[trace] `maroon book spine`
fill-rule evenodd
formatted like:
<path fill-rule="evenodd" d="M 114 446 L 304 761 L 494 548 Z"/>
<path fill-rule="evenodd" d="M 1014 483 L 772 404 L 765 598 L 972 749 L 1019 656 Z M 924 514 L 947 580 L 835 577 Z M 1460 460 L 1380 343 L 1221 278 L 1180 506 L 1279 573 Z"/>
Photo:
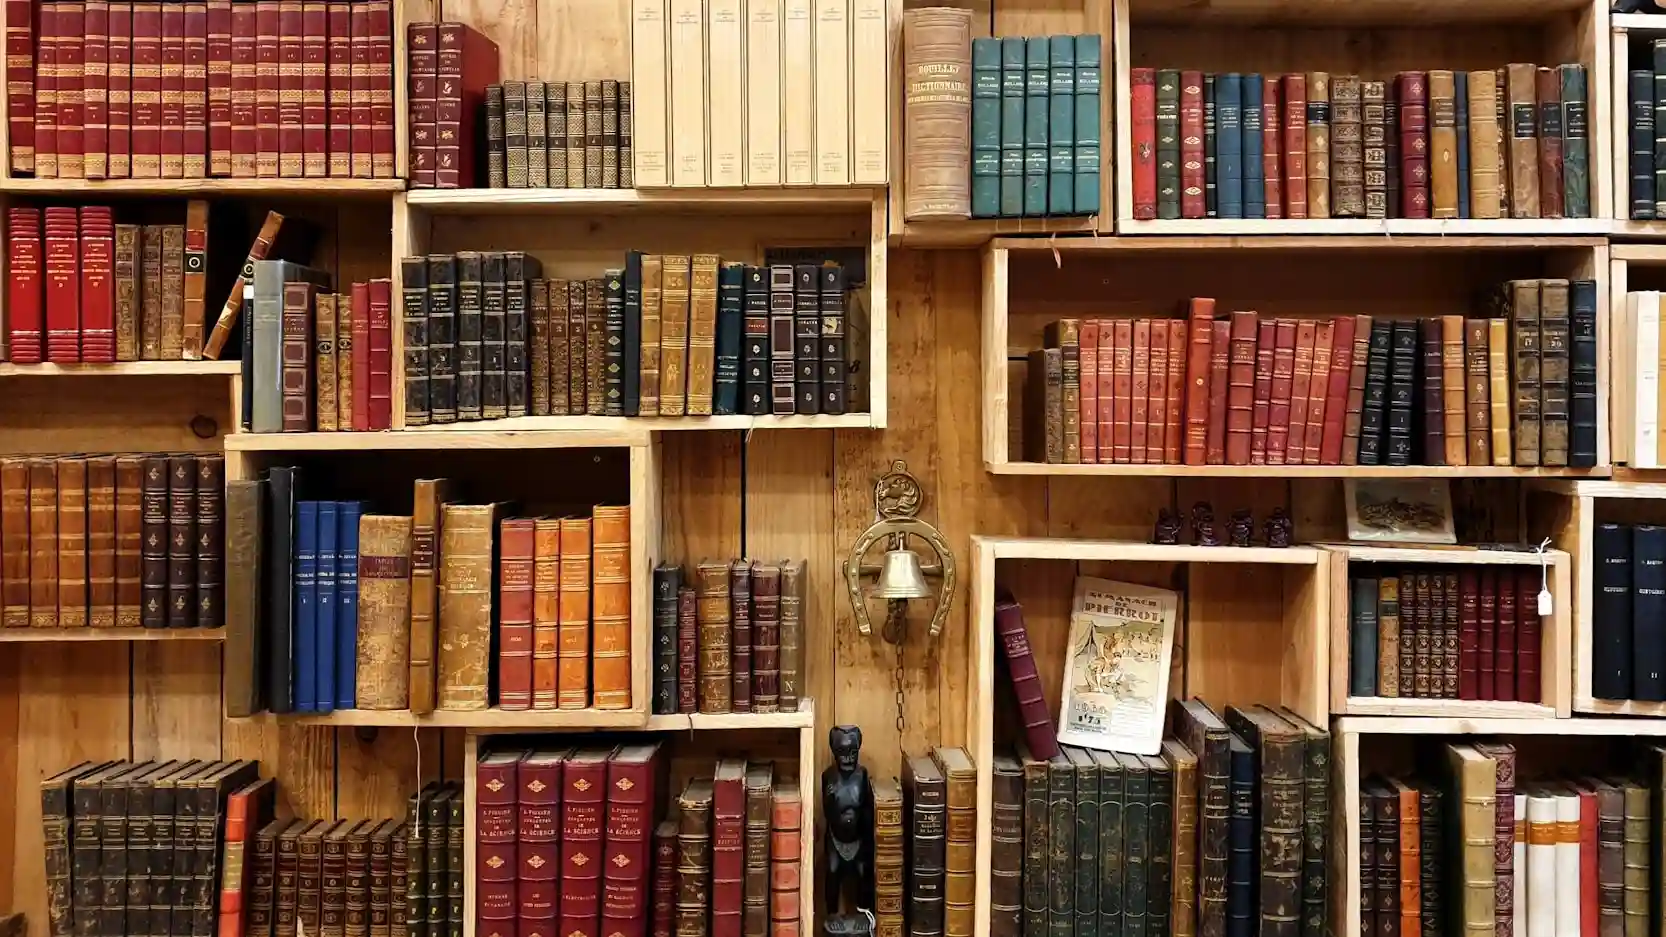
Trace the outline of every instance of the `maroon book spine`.
<path fill-rule="evenodd" d="M 1150 464 L 1162 464 L 1164 438 L 1168 418 L 1166 377 L 1170 327 L 1173 323 L 1166 319 L 1155 319 L 1150 322 L 1147 387 L 1147 429 L 1143 462 Z"/>
<path fill-rule="evenodd" d="M 710 937 L 741 937 L 743 910 L 745 775 L 744 765 L 738 770 L 726 772 L 722 770 L 729 760 L 719 761 L 719 768 L 713 783 L 710 918 L 711 922 Z"/>
<path fill-rule="evenodd" d="M 1324 422 L 1319 463 L 1327 465 L 1341 464 L 1349 385 L 1352 373 L 1356 319 L 1352 316 L 1342 316 L 1333 320 L 1333 339 L 1327 387 L 1325 394 Z"/>
<path fill-rule="evenodd" d="M 256 93 L 255 104 L 256 126 L 256 175 L 262 178 L 275 178 L 279 176 L 280 161 L 281 83 L 280 73 L 282 56 L 279 0 L 256 0 Z"/>
<path fill-rule="evenodd" d="M 1130 377 L 1131 406 L 1130 411 L 1129 462 L 1142 465 L 1145 461 L 1147 441 L 1150 425 L 1150 319 L 1137 319 L 1133 324 L 1131 332 Z"/>
<path fill-rule="evenodd" d="M 55 363 L 72 363 L 80 360 L 80 320 L 79 226 L 76 208 L 46 208 L 44 220 L 46 284 L 45 297 L 46 319 L 46 360 Z"/>
<path fill-rule="evenodd" d="M 349 161 L 351 176 L 358 178 L 372 177 L 371 158 L 373 146 L 373 123 L 371 97 L 371 20 L 368 2 L 359 1 L 350 4 L 351 92 L 350 96 L 352 128 Z"/>
<path fill-rule="evenodd" d="M 303 127 L 302 174 L 307 177 L 322 178 L 328 174 L 327 139 L 328 122 L 327 107 L 328 90 L 329 6 L 322 0 L 306 0 L 302 6 L 302 117 Z"/>
<path fill-rule="evenodd" d="M 995 615 L 995 626 L 1006 663 L 1006 671 L 1018 702 L 1026 739 L 1031 752 L 1038 758 L 1050 759 L 1059 753 L 1054 724 L 1044 696 L 1024 622 L 1022 608 L 1009 596 L 998 596 Z"/>
<path fill-rule="evenodd" d="M 1189 465 L 1204 465 L 1207 461 L 1209 386 L 1214 332 L 1212 322 L 1215 306 L 1215 299 L 1198 297 L 1190 300 L 1189 317 L 1189 342 L 1186 360 L 1184 405 L 1185 411 L 1184 462 Z"/>
<path fill-rule="evenodd" d="M 232 29 L 230 40 L 230 55 L 229 144 L 231 152 L 231 176 L 241 178 L 254 178 L 257 174 L 257 136 L 258 4 L 249 0 L 240 0 L 231 6 Z"/>
<path fill-rule="evenodd" d="M 1497 571 L 1491 567 L 1483 567 L 1478 574 L 1477 601 L 1477 698 L 1483 700 L 1495 700 L 1499 698 L 1495 688 L 1495 649 L 1497 629 Z"/>
<path fill-rule="evenodd" d="M 409 75 L 408 101 L 410 182 L 414 188 L 430 188 L 435 186 L 435 123 L 437 110 L 438 52 L 438 26 L 432 23 L 412 23 L 408 29 Z"/>
<path fill-rule="evenodd" d="M 7 318 L 9 361 L 22 364 L 39 363 L 42 359 L 43 337 L 43 303 L 41 213 L 39 208 L 13 207 L 7 212 Z"/>
<path fill-rule="evenodd" d="M 1313 359 L 1308 386 L 1308 409 L 1302 453 L 1302 464 L 1316 465 L 1320 463 L 1324 429 L 1327 418 L 1326 404 L 1330 385 L 1335 327 L 1332 321 L 1315 322 L 1315 338 Z"/>
<path fill-rule="evenodd" d="M 675 822 L 667 820 L 658 825 L 654 831 L 652 930 L 653 937 L 672 937 L 675 911 L 677 840 Z"/>
<path fill-rule="evenodd" d="M 80 209 L 81 295 L 81 361 L 107 363 L 116 361 L 115 346 L 114 258 L 114 224 L 112 211 L 109 207 L 87 206 Z"/>
<path fill-rule="evenodd" d="M 369 377 L 370 369 L 370 316 L 368 283 L 361 282 L 352 284 L 350 295 L 352 348 L 352 366 L 357 386 L 353 394 L 352 419 L 354 431 L 366 431 L 370 429 Z"/>
<path fill-rule="evenodd" d="M 1228 368 L 1229 385 L 1228 389 L 1226 431 L 1226 463 L 1234 465 L 1246 465 L 1251 463 L 1253 417 L 1255 390 L 1255 370 L 1257 359 L 1258 315 L 1252 311 L 1233 311 L 1230 318 L 1230 346 Z"/>
<path fill-rule="evenodd" d="M 754 667 L 753 652 L 755 628 L 751 600 L 752 584 L 750 563 L 744 561 L 731 565 L 729 573 L 730 601 L 731 712 L 752 712 L 752 688 Z"/>
<path fill-rule="evenodd" d="M 1230 351 L 1231 323 L 1226 320 L 1217 320 L 1212 322 L 1208 415 L 1206 459 L 1208 464 L 1226 464 L 1226 433 Z"/>
<path fill-rule="evenodd" d="M 391 279 L 372 279 L 369 283 L 369 415 L 369 430 L 391 430 L 392 340 Z"/>
<path fill-rule="evenodd" d="M 1205 218 L 1205 160 L 1203 74 L 1198 71 L 1183 71 L 1181 77 L 1180 107 L 1181 217 L 1189 219 Z"/>
<path fill-rule="evenodd" d="M 487 86 L 498 81 L 499 67 L 497 46 L 476 30 L 459 23 L 442 23 L 439 27 L 439 43 L 436 124 L 436 185 L 441 188 L 472 187 L 475 183 L 475 130 Z"/>
<path fill-rule="evenodd" d="M 1463 568 L 1459 574 L 1459 613 L 1460 617 L 1459 650 L 1459 698 L 1465 700 L 1476 700 L 1485 699 L 1480 693 L 1480 641 L 1479 576 L 1476 568 Z"/>
<path fill-rule="evenodd" d="M 1251 434 L 1250 443 L 1250 464 L 1259 465 L 1267 463 L 1267 448 L 1270 417 L 1274 354 L 1277 323 L 1272 320 L 1263 320 L 1258 323 L 1255 353 Z"/>
<path fill-rule="evenodd" d="M 499 572 L 498 706 L 503 710 L 518 711 L 530 710 L 532 705 L 533 635 L 534 520 L 529 518 L 507 518 L 500 521 Z"/>
<path fill-rule="evenodd" d="M 1512 701 L 1516 700 L 1518 622 L 1517 591 L 1514 571 L 1509 569 L 1499 569 L 1496 585 L 1496 609 L 1497 613 L 1494 655 L 1494 697 L 1499 700 Z"/>
<path fill-rule="evenodd" d="M 208 175 L 225 178 L 232 174 L 232 33 L 233 16 L 231 0 L 207 0 L 207 67 Z"/>
<path fill-rule="evenodd" d="M 133 71 L 134 49 L 133 28 L 134 6 L 133 2 L 111 2 L 108 8 L 108 26 L 109 40 L 106 58 L 106 149 L 108 156 L 107 174 L 111 178 L 129 178 L 132 174 L 131 132 L 133 117 Z"/>
<path fill-rule="evenodd" d="M 1174 319 L 1170 324 L 1166 382 L 1167 402 L 1163 446 L 1163 461 L 1168 464 L 1182 464 L 1185 441 L 1185 408 L 1186 391 L 1185 384 L 1189 335 L 1188 322 Z"/>
<path fill-rule="evenodd" d="M 208 153 L 208 23 L 207 6 L 205 0 L 191 0 L 185 4 L 184 19 L 182 108 L 184 122 L 182 137 L 182 173 L 185 178 L 203 178 L 207 176 Z"/>
<path fill-rule="evenodd" d="M 1272 377 L 1270 384 L 1270 398 L 1266 464 L 1284 465 L 1290 429 L 1297 334 L 1297 323 L 1293 320 L 1278 320 L 1276 327 Z"/>
<path fill-rule="evenodd" d="M 1537 69 L 1535 81 L 1540 133 L 1538 139 L 1540 198 L 1540 218 L 1562 218 L 1564 214 L 1564 188 L 1562 138 L 1556 131 L 1562 122 L 1561 84 L 1559 71 L 1555 68 L 1541 66 Z"/>
<path fill-rule="evenodd" d="M 371 173 L 374 178 L 392 178 L 396 175 L 394 125 L 392 13 L 390 0 L 368 0 L 369 47 L 369 99 L 371 123 L 370 157 Z"/>
<path fill-rule="evenodd" d="M 679 589 L 677 600 L 678 604 L 677 656 L 678 666 L 678 713 L 697 712 L 697 666 L 698 644 L 696 591 L 692 588 L 684 587 Z"/>
<path fill-rule="evenodd" d="M 56 105 L 56 16 L 58 4 L 54 2 L 42 2 L 38 9 L 38 38 L 36 46 L 33 134 L 34 144 L 34 172 L 37 177 L 48 178 L 57 176 L 56 139 L 57 110 Z M 9 99 L 15 106 L 16 96 L 11 95 Z"/>
<path fill-rule="evenodd" d="M 85 15 L 84 4 L 80 2 L 60 2 L 56 17 L 57 98 L 58 104 L 57 131 L 58 174 L 62 178 L 84 178 L 84 122 L 85 116 L 84 93 Z"/>
<path fill-rule="evenodd" d="M 1310 320 L 1301 320 L 1295 324 L 1296 334 L 1288 422 L 1288 435 L 1284 452 L 1284 464 L 1302 464 L 1305 443 L 1313 360 L 1317 329 L 1315 323 Z"/>
<path fill-rule="evenodd" d="M 1155 70 L 1151 68 L 1135 68 L 1130 71 L 1132 88 L 1131 109 L 1132 133 L 1133 217 L 1137 220 L 1156 219 L 1156 170 L 1155 157 L 1156 143 L 1155 120 Z"/>
<path fill-rule="evenodd" d="M 567 937 L 598 937 L 600 881 L 603 855 L 603 833 L 607 768 L 605 753 L 600 757 L 588 757 L 583 753 L 567 761 L 564 766 L 559 917 L 559 933 Z"/>
<path fill-rule="evenodd" d="M 36 40 L 36 20 L 33 0 L 6 0 L 7 112 L 11 170 L 13 174 L 30 174 L 35 171 L 34 152 Z"/>
<path fill-rule="evenodd" d="M 1400 183 L 1402 187 L 1402 215 L 1409 219 L 1425 219 L 1429 217 L 1429 148 L 1427 90 L 1426 75 L 1421 72 L 1401 72 L 1396 79 L 1400 113 Z"/>
<path fill-rule="evenodd" d="M 351 176 L 352 135 L 352 54 L 351 7 L 347 0 L 332 0 L 328 5 L 327 165 L 329 177 L 344 178 Z"/>
<path fill-rule="evenodd" d="M 1278 219 L 1283 217 L 1283 127 L 1280 121 L 1281 84 L 1278 76 L 1270 75 L 1263 78 L 1263 113 L 1262 117 L 1265 218 Z"/>
<path fill-rule="evenodd" d="M 109 40 L 109 5 L 107 0 L 86 0 L 85 10 L 83 50 L 84 144 L 84 176 L 89 179 L 103 179 L 108 177 L 108 72 Z"/>
<path fill-rule="evenodd" d="M 519 753 L 501 752 L 481 757 L 476 767 L 477 828 L 476 832 L 477 918 L 485 933 L 515 934 L 514 921 L 517 915 L 517 806 Z"/>
<path fill-rule="evenodd" d="M 132 175 L 136 178 L 160 178 L 162 145 L 162 4 L 155 2 L 139 2 L 134 4 L 132 27 L 132 116 L 130 137 Z"/>
<path fill-rule="evenodd" d="M 279 61 L 278 84 L 278 176 L 287 178 L 303 176 L 305 147 L 304 85 L 305 37 L 303 5 L 299 0 L 278 0 L 278 43 Z"/>
<path fill-rule="evenodd" d="M 186 22 L 185 4 L 178 2 L 164 2 L 161 11 L 161 123 L 160 138 L 161 174 L 163 178 L 184 178 Z"/>
<path fill-rule="evenodd" d="M 1540 570 L 1521 566 L 1514 571 L 1517 587 L 1516 700 L 1538 704 L 1541 697 L 1540 659 L 1541 643 L 1541 618 L 1538 608 L 1538 599 L 1541 585 Z"/>
<path fill-rule="evenodd" d="M 518 848 L 519 910 L 519 937 L 555 937 L 558 908 L 559 858 L 559 835 L 562 824 L 562 776 L 563 752 L 536 751 L 521 763 L 519 770 Z"/>
<path fill-rule="evenodd" d="M 607 937 L 646 937 L 651 842 L 659 800 L 659 777 L 664 754 L 659 745 L 632 745 L 621 749 L 608 763 L 609 774 L 602 905 L 603 933 Z"/>
<path fill-rule="evenodd" d="M 1284 122 L 1282 138 L 1285 217 L 1293 219 L 1306 219 L 1308 215 L 1307 194 L 1307 132 L 1306 117 L 1307 95 L 1306 75 L 1297 73 L 1283 75 L 1283 116 Z"/>

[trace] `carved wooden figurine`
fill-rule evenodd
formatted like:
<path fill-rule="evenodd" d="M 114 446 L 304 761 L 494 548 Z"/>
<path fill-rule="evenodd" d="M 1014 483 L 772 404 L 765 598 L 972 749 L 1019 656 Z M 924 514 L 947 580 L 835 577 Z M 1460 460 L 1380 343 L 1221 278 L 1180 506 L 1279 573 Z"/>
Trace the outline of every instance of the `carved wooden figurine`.
<path fill-rule="evenodd" d="M 1243 548 L 1251 547 L 1254 531 L 1254 523 L 1250 509 L 1240 509 L 1233 512 L 1229 527 L 1228 534 L 1230 546 Z"/>
<path fill-rule="evenodd" d="M 1194 538 L 1196 545 L 1207 546 L 1220 546 L 1220 540 L 1216 530 L 1214 515 L 1212 507 L 1208 502 L 1200 501 L 1195 503 L 1192 510 L 1192 522 Z"/>
<path fill-rule="evenodd" d="M 822 773 L 821 798 L 825 822 L 823 869 L 824 873 L 824 910 L 829 919 L 843 911 L 842 898 L 851 898 L 850 910 L 873 907 L 872 854 L 873 850 L 874 798 L 867 771 L 858 763 L 862 738 L 860 727 L 842 724 L 829 730 L 829 744 L 835 762 Z"/>
<path fill-rule="evenodd" d="M 1159 509 L 1159 516 L 1156 522 L 1152 543 L 1160 545 L 1179 545 L 1182 528 L 1182 520 L 1178 513 L 1165 506 Z"/>

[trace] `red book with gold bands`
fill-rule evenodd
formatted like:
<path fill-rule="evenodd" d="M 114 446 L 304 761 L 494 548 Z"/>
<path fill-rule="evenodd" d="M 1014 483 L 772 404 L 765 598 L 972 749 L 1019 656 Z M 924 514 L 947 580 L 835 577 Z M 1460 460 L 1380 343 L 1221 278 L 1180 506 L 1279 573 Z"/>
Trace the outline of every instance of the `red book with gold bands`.
<path fill-rule="evenodd" d="M 1203 74 L 1198 71 L 1183 71 L 1181 78 L 1180 102 L 1181 216 L 1188 219 L 1199 219 L 1205 217 L 1205 185 L 1206 179 L 1205 160 Z"/>
<path fill-rule="evenodd" d="M 207 23 L 207 74 L 208 174 L 217 177 L 232 176 L 232 53 L 233 0 L 208 0 L 206 9 Z M 253 35 L 251 22 L 250 40 Z"/>
<path fill-rule="evenodd" d="M 324 0 L 306 0 L 302 5 L 302 63 L 301 86 L 302 132 L 302 174 L 307 177 L 325 177 L 328 173 L 327 140 L 328 119 L 327 106 L 328 91 L 329 9 Z"/>
<path fill-rule="evenodd" d="M 561 856 L 559 882 L 559 933 L 565 937 L 599 937 L 600 881 L 602 875 L 607 784 L 607 765 L 612 753 L 611 748 L 586 748 L 575 753 L 565 761 L 563 769 L 563 821 L 560 842 Z"/>
<path fill-rule="evenodd" d="M 517 854 L 517 795 L 521 789 L 518 776 L 520 763 L 527 753 L 523 749 L 487 753 L 480 758 L 476 767 L 476 916 L 483 933 L 514 933 L 518 908 L 517 873 L 520 867 Z"/>
<path fill-rule="evenodd" d="M 257 176 L 257 118 L 258 2 L 236 2 L 231 7 L 232 30 L 230 40 L 229 136 L 228 143 L 231 158 L 230 173 L 233 177 L 250 178 Z"/>
<path fill-rule="evenodd" d="M 396 169 L 395 164 L 393 74 L 392 8 L 390 0 L 369 0 L 367 5 L 370 42 L 369 82 L 371 129 L 370 163 L 372 176 L 376 178 L 394 178 Z"/>
<path fill-rule="evenodd" d="M 500 521 L 499 626 L 499 681 L 498 706 L 505 710 L 530 710 L 532 701 L 533 629 L 533 581 L 535 550 L 535 521 L 531 518 L 507 518 Z"/>
<path fill-rule="evenodd" d="M 41 211 L 37 208 L 13 207 L 7 211 L 7 283 L 6 302 L 9 360 L 15 363 L 38 363 L 43 360 L 44 305 Z"/>
<path fill-rule="evenodd" d="M 1424 219 L 1429 217 L 1429 129 L 1426 73 L 1420 72 L 1402 72 L 1396 78 L 1400 113 L 1400 143 L 1402 199 L 1402 215 L 1409 219 Z"/>
<path fill-rule="evenodd" d="M 184 178 L 186 21 L 185 3 L 166 2 L 161 5 L 160 114 L 160 165 L 162 178 Z"/>
<path fill-rule="evenodd" d="M 84 115 L 84 176 L 89 179 L 107 178 L 109 167 L 108 144 L 109 4 L 106 0 L 88 0 L 85 4 L 85 24 L 83 79 Z"/>
<path fill-rule="evenodd" d="M 279 128 L 281 120 L 281 65 L 283 54 L 280 37 L 282 27 L 279 0 L 257 0 L 256 4 L 255 135 L 256 176 L 263 178 L 279 177 L 281 146 Z"/>
<path fill-rule="evenodd" d="M 559 902 L 559 838 L 562 826 L 563 765 L 572 749 L 555 748 L 534 750 L 519 765 L 519 798 L 517 846 L 519 937 L 555 937 Z"/>
<path fill-rule="evenodd" d="M 11 171 L 15 174 L 35 172 L 34 152 L 36 40 L 35 4 L 30 0 L 7 0 L 5 7 L 6 23 L 6 77 L 8 93 L 7 112 Z"/>
<path fill-rule="evenodd" d="M 1336 465 L 1341 463 L 1349 387 L 1353 365 L 1356 319 L 1351 316 L 1341 316 L 1333 320 L 1333 334 L 1319 464 Z"/>
<path fill-rule="evenodd" d="M 1284 121 L 1283 144 L 1284 216 L 1293 219 L 1304 219 L 1308 217 L 1307 202 L 1307 128 L 1306 115 L 1307 95 L 1306 76 L 1301 74 L 1288 74 L 1283 77 L 1283 97 Z M 1268 213 L 1270 218 L 1273 201 L 1269 198 Z"/>
<path fill-rule="evenodd" d="M 352 10 L 347 0 L 329 0 L 327 11 L 328 27 L 327 50 L 327 82 L 326 105 L 327 167 L 329 176 L 343 178 L 351 176 L 353 127 L 352 96 Z"/>
<path fill-rule="evenodd" d="M 181 138 L 182 174 L 184 178 L 204 178 L 207 174 L 208 136 L 208 39 L 207 6 L 205 0 L 186 0 L 184 12 L 182 95 L 183 130 Z"/>
<path fill-rule="evenodd" d="M 622 745 L 608 762 L 607 809 L 601 933 L 609 937 L 645 937 L 650 900 L 649 885 L 652 834 L 662 813 L 663 793 L 669 788 L 666 773 L 668 761 L 659 743 Z"/>
<path fill-rule="evenodd" d="M 80 310 L 79 225 L 76 208 L 70 207 L 49 207 L 44 213 L 45 253 L 45 356 L 47 361 L 55 363 L 72 363 L 80 360 Z"/>
<path fill-rule="evenodd" d="M 112 209 L 106 206 L 85 206 L 80 209 L 81 289 L 81 315 L 80 360 L 88 362 L 115 362 L 114 225 Z"/>
<path fill-rule="evenodd" d="M 302 177 L 304 173 L 305 135 L 304 97 L 305 29 L 302 3 L 298 0 L 278 0 L 278 176 L 286 178 Z"/>
<path fill-rule="evenodd" d="M 57 132 L 58 176 L 65 178 L 84 178 L 85 112 L 84 72 L 86 39 L 85 22 L 85 4 L 81 2 L 59 2 L 56 16 L 57 88 L 58 115 Z"/>
<path fill-rule="evenodd" d="M 108 18 L 109 45 L 106 60 L 107 64 L 106 147 L 108 154 L 108 177 L 113 178 L 129 178 L 132 174 L 133 72 L 134 50 L 133 21 L 135 4 L 127 0 L 109 3 Z"/>
<path fill-rule="evenodd" d="M 365 2 L 350 3 L 351 53 L 351 145 L 349 151 L 350 175 L 357 178 L 372 178 L 371 154 L 373 149 L 372 74 L 372 28 L 369 4 Z"/>
<path fill-rule="evenodd" d="M 381 278 L 368 281 L 369 322 L 368 327 L 368 373 L 368 382 L 368 430 L 391 430 L 392 330 L 391 279 Z"/>
<path fill-rule="evenodd" d="M 1156 170 L 1155 161 L 1156 135 L 1155 70 L 1150 68 L 1133 68 L 1131 72 L 1132 93 L 1131 110 L 1133 154 L 1133 217 L 1137 220 L 1156 219 Z"/>
<path fill-rule="evenodd" d="M 1255 349 L 1255 374 L 1253 387 L 1250 462 L 1255 465 L 1266 464 L 1271 400 L 1271 389 L 1274 366 L 1274 350 L 1277 324 L 1271 320 L 1259 321 Z"/>

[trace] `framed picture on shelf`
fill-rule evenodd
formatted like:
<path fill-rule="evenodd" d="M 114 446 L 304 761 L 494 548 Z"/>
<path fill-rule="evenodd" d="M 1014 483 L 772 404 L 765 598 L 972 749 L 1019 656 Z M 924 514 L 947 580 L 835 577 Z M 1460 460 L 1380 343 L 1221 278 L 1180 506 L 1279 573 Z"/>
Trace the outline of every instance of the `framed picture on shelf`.
<path fill-rule="evenodd" d="M 1344 481 L 1348 538 L 1352 541 L 1375 543 L 1437 544 L 1453 544 L 1457 543 L 1449 485 L 1443 480 L 1352 479 Z"/>

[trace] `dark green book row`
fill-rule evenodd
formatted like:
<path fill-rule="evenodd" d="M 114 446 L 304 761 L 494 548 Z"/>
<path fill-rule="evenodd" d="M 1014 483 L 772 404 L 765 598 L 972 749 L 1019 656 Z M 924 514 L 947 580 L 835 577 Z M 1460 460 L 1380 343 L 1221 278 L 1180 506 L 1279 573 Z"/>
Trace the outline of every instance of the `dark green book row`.
<path fill-rule="evenodd" d="M 1089 215 L 1099 213 L 1101 127 L 1101 38 L 1098 34 L 974 39 L 972 49 L 973 83 L 971 187 L 972 214 L 976 219 Z"/>

